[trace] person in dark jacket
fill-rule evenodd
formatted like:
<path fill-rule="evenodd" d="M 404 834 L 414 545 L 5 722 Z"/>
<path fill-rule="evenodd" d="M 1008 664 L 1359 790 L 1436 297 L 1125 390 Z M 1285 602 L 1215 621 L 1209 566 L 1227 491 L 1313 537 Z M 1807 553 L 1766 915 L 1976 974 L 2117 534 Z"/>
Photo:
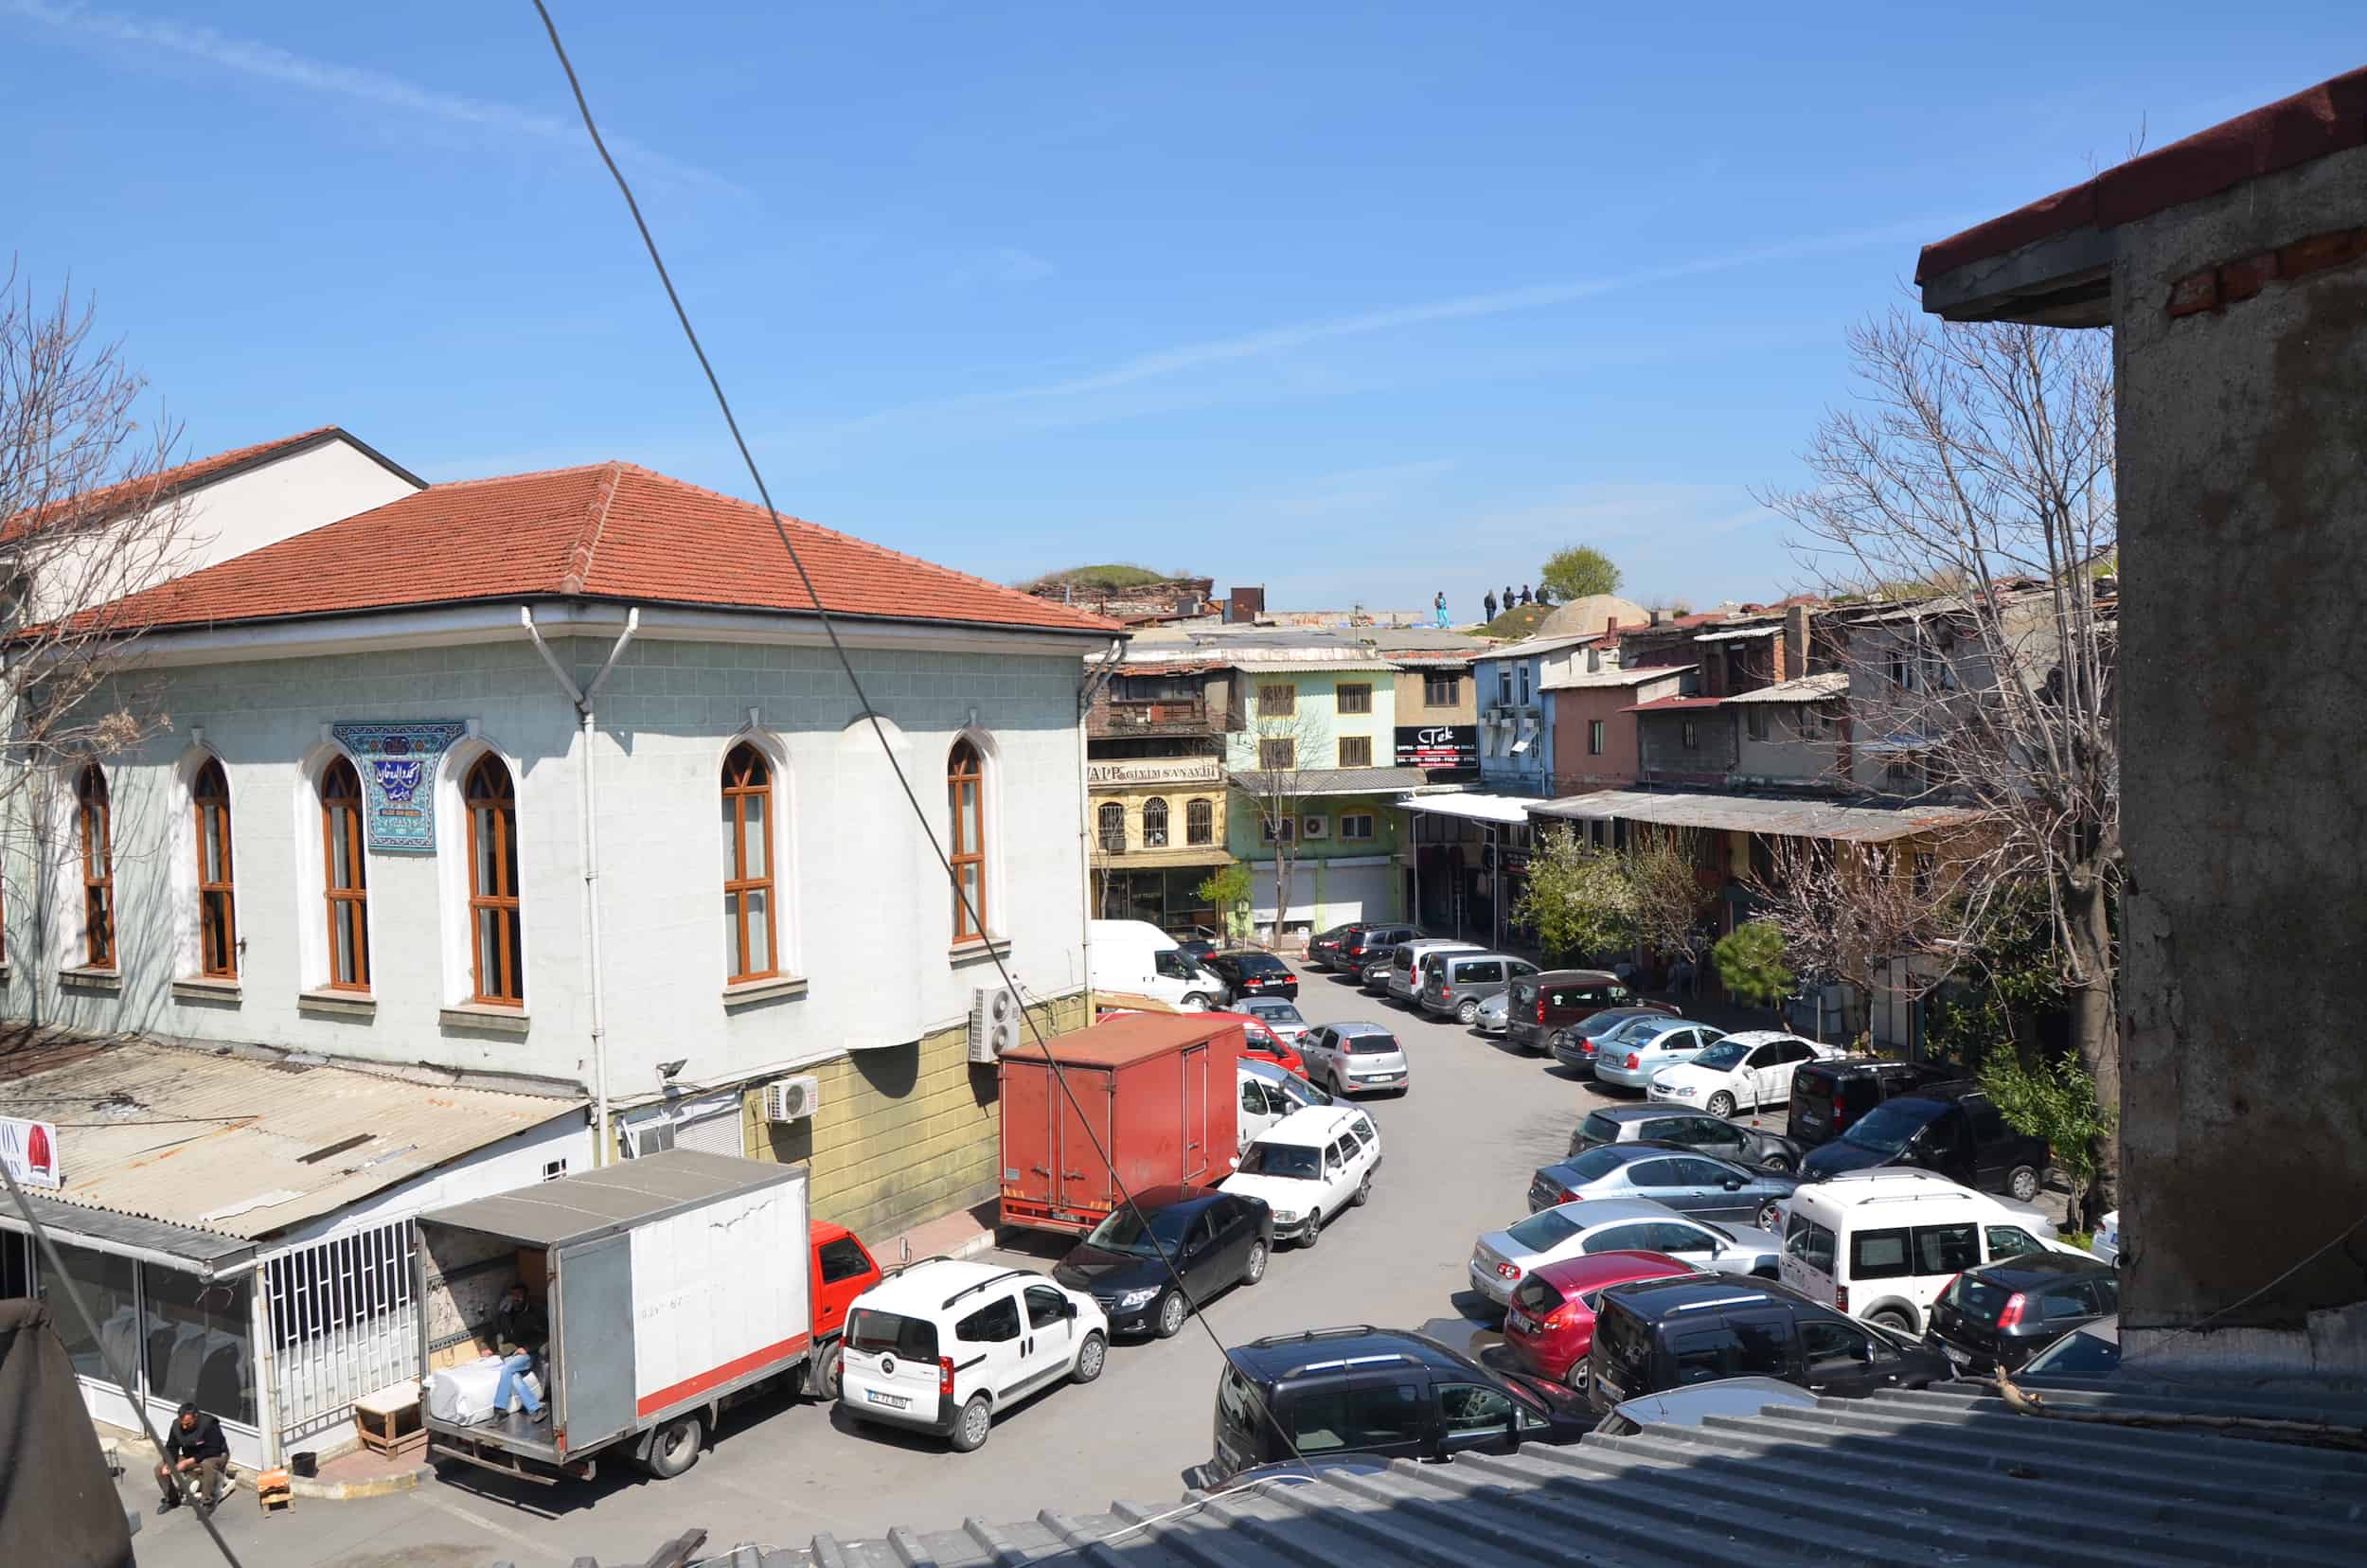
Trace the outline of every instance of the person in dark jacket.
<path fill-rule="evenodd" d="M 513 1387 L 523 1401 L 529 1420 L 539 1422 L 547 1418 L 547 1412 L 533 1386 L 522 1375 L 530 1370 L 548 1341 L 547 1318 L 532 1303 L 523 1283 L 510 1285 L 498 1310 L 497 1348 L 504 1361 L 492 1405 L 496 1412 L 507 1412 Z"/>
<path fill-rule="evenodd" d="M 229 1455 L 226 1441 L 217 1417 L 202 1412 L 194 1402 L 184 1402 L 164 1438 L 164 1461 L 155 1470 L 162 1493 L 158 1514 L 168 1512 L 183 1504 L 187 1490 L 202 1511 L 210 1512 L 222 1488 Z"/>
<path fill-rule="evenodd" d="M 1491 588 L 1486 595 L 1483 601 L 1486 618 L 1489 622 L 1496 618 L 1498 612 L 1498 601 L 1495 594 Z"/>
<path fill-rule="evenodd" d="M 1521 602 L 1523 607 L 1533 604 L 1533 599 L 1531 585 L 1523 584 L 1521 591 Z"/>

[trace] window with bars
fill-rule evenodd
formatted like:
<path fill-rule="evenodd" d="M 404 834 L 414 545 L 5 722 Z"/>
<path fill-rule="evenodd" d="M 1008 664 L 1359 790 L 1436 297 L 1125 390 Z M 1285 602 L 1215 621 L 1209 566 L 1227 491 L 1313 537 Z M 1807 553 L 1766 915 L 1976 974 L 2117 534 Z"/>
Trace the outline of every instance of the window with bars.
<path fill-rule="evenodd" d="M 1342 684 L 1337 688 L 1337 712 L 1344 714 L 1369 714 L 1372 710 L 1373 687 L 1369 683 Z"/>
<path fill-rule="evenodd" d="M 1159 848 L 1168 845 L 1168 807 L 1165 798 L 1153 797 L 1145 802 L 1143 809 L 1143 844 L 1146 848 Z"/>
<path fill-rule="evenodd" d="M 1372 813 L 1343 813 L 1338 820 L 1340 838 L 1344 841 L 1368 841 L 1374 838 L 1375 819 Z"/>
<path fill-rule="evenodd" d="M 1289 684 L 1260 685 L 1257 688 L 1257 710 L 1260 717 L 1290 717 L 1295 715 L 1296 687 Z"/>
<path fill-rule="evenodd" d="M 736 744 L 724 760 L 721 773 L 721 821 L 726 872 L 723 900 L 728 984 L 772 977 L 779 972 L 775 888 L 772 765 L 761 750 L 750 742 Z"/>
<path fill-rule="evenodd" d="M 1259 741 L 1259 769 L 1270 772 L 1287 772 L 1295 768 L 1295 742 L 1291 738 L 1264 739 Z"/>
<path fill-rule="evenodd" d="M 1106 802 L 1097 809 L 1097 832 L 1100 847 L 1106 854 L 1122 854 L 1127 846 L 1127 840 L 1124 807 L 1116 802 Z"/>
<path fill-rule="evenodd" d="M 1748 704 L 1744 705 L 1747 736 L 1753 741 L 1766 741 L 1770 736 L 1768 704 Z"/>
<path fill-rule="evenodd" d="M 1203 798 L 1195 798 L 1186 803 L 1186 839 L 1188 845 L 1202 846 L 1212 843 L 1214 835 L 1214 811 L 1212 802 Z"/>
<path fill-rule="evenodd" d="M 192 807 L 197 856 L 200 972 L 207 978 L 234 979 L 239 975 L 229 796 L 226 777 L 219 759 L 209 757 L 198 772 L 192 787 Z"/>
<path fill-rule="evenodd" d="M 955 942 L 985 940 L 989 926 L 984 821 L 984 763 L 976 744 L 965 739 L 956 742 L 948 757 L 948 787 L 952 827 L 950 856 L 959 892 L 954 899 L 952 929 Z"/>
<path fill-rule="evenodd" d="M 1424 705 L 1430 707 L 1451 707 L 1459 704 L 1461 678 L 1459 672 L 1425 673 L 1423 694 Z"/>
<path fill-rule="evenodd" d="M 339 757 L 324 771 L 319 789 L 322 829 L 325 911 L 328 932 L 328 988 L 366 992 L 370 987 L 366 869 L 363 824 L 363 793 L 358 773 L 350 761 Z"/>
<path fill-rule="evenodd" d="M 1338 766 L 1344 768 L 1360 768 L 1372 766 L 1372 739 L 1368 737 L 1342 737 L 1338 743 Z"/>
<path fill-rule="evenodd" d="M 1607 721 L 1593 720 L 1589 722 L 1588 736 L 1588 755 L 1600 756 L 1605 752 L 1607 737 Z"/>
<path fill-rule="evenodd" d="M 109 790 L 101 771 L 96 763 L 85 766 L 78 775 L 76 789 L 78 831 L 83 897 L 84 963 L 91 969 L 113 969 L 116 963 L 115 890 L 112 867 L 112 818 Z"/>
<path fill-rule="evenodd" d="M 488 753 L 471 770 L 464 784 L 470 874 L 469 909 L 472 936 L 472 1003 L 515 1008 L 523 1006 L 523 954 L 515 789 L 509 771 L 498 757 Z"/>

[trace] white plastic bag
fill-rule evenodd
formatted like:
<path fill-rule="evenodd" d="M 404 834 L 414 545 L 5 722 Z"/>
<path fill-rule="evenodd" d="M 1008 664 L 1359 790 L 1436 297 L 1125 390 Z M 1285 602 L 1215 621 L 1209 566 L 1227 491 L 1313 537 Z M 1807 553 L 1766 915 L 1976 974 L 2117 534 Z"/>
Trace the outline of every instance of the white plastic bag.
<path fill-rule="evenodd" d="M 463 1425 L 482 1423 L 493 1417 L 493 1397 L 501 1376 L 502 1360 L 496 1356 L 434 1372 L 427 1381 L 426 1400 L 429 1414 L 439 1420 Z"/>

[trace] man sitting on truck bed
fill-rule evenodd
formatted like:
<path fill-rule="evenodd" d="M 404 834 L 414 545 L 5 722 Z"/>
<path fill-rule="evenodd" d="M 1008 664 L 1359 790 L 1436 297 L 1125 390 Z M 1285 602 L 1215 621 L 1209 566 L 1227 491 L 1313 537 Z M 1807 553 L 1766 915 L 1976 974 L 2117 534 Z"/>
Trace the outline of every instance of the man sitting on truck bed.
<path fill-rule="evenodd" d="M 528 1420 L 539 1422 L 546 1419 L 547 1413 L 534 1387 L 522 1375 L 531 1369 L 547 1344 L 547 1323 L 543 1312 L 532 1304 L 524 1282 L 511 1283 L 498 1310 L 497 1348 L 504 1360 L 492 1404 L 497 1413 L 507 1412 L 513 1385 L 524 1401 Z"/>

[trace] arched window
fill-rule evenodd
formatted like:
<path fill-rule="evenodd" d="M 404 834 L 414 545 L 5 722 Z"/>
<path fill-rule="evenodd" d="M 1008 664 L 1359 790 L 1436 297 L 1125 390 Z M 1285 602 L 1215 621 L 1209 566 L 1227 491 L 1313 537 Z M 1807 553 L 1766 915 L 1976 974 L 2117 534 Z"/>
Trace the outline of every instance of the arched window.
<path fill-rule="evenodd" d="M 1097 829 L 1100 846 L 1106 854 L 1122 854 L 1126 848 L 1126 834 L 1123 805 L 1116 802 L 1106 802 L 1097 809 Z"/>
<path fill-rule="evenodd" d="M 90 763 L 78 775 L 76 787 L 78 823 L 84 900 L 85 964 L 92 969 L 114 969 L 116 959 L 115 937 L 115 895 L 112 871 L 111 811 L 107 785 L 98 766 Z"/>
<path fill-rule="evenodd" d="M 1153 797 L 1146 801 L 1143 810 L 1143 842 L 1146 848 L 1166 847 L 1168 843 L 1168 807 L 1165 798 Z"/>
<path fill-rule="evenodd" d="M 723 891 L 728 976 L 733 983 L 769 977 L 778 971 L 774 889 L 773 775 L 769 761 L 756 746 L 744 742 L 734 747 L 724 760 L 721 773 L 721 829 L 726 875 Z"/>
<path fill-rule="evenodd" d="M 225 775 L 219 760 L 209 757 L 198 772 L 192 789 L 198 879 L 200 961 L 201 974 L 210 978 L 236 979 L 238 961 L 229 793 Z"/>
<path fill-rule="evenodd" d="M 324 861 L 323 881 L 328 935 L 329 969 L 327 982 L 329 989 L 366 991 L 370 985 L 367 919 L 366 861 L 364 843 L 362 786 L 354 764 L 341 756 L 325 770 L 319 787 Z"/>
<path fill-rule="evenodd" d="M 1186 825 L 1187 844 L 1195 846 L 1208 845 L 1213 842 L 1214 817 L 1212 803 L 1204 798 L 1195 798 L 1186 804 Z"/>
<path fill-rule="evenodd" d="M 515 793 L 509 772 L 498 757 L 488 753 L 470 770 L 463 792 L 468 816 L 470 903 L 474 1003 L 505 1007 L 523 1006 L 523 950 L 518 885 Z"/>
<path fill-rule="evenodd" d="M 950 858 L 959 891 L 954 900 L 953 933 L 955 942 L 985 939 L 988 919 L 984 824 L 984 771 L 981 754 L 971 741 L 965 739 L 955 742 L 948 758 L 948 785 L 952 822 Z"/>

